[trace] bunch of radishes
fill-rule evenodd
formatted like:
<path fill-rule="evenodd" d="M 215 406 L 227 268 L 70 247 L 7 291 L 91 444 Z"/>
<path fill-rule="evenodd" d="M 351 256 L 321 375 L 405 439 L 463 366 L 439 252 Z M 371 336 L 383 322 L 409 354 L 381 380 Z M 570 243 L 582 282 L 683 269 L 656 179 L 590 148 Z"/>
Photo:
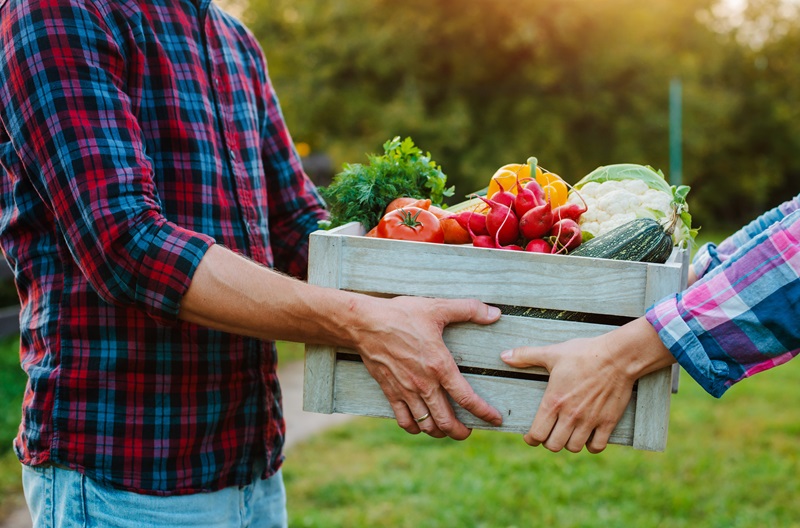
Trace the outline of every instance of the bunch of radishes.
<path fill-rule="evenodd" d="M 490 207 L 486 214 L 470 211 L 462 212 L 455 216 L 460 225 L 469 232 L 474 246 L 480 247 L 526 251 L 542 253 L 566 253 L 581 244 L 581 231 L 577 221 L 587 209 L 585 204 L 569 203 L 553 208 L 539 183 L 532 179 L 523 186 L 518 179 L 516 183 L 516 194 L 502 188 L 489 198 L 480 197 Z"/>

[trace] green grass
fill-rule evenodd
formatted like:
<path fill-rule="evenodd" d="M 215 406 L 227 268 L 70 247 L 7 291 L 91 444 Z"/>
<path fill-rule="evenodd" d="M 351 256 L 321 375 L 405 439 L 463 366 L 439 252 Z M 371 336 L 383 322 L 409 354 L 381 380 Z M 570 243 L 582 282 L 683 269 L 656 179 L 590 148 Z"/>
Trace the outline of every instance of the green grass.
<path fill-rule="evenodd" d="M 20 368 L 18 347 L 19 341 L 19 336 L 13 336 L 0 340 L 0 517 L 12 498 L 21 495 L 20 465 L 12 450 L 12 442 L 17 432 L 20 423 L 22 398 L 26 381 L 25 373 Z"/>
<path fill-rule="evenodd" d="M 285 364 L 291 362 L 304 360 L 304 344 L 292 342 L 278 342 L 278 353 L 279 365 Z"/>
<path fill-rule="evenodd" d="M 628 447 L 611 446 L 601 455 L 558 453 L 526 446 L 519 435 L 477 430 L 464 443 L 407 435 L 390 420 L 361 418 L 298 446 L 289 453 L 285 469 L 291 527 L 505 527 L 520 526 L 585 527 L 800 527 L 800 460 L 797 449 L 800 438 L 800 389 L 798 365 L 790 363 L 735 386 L 719 401 L 706 394 L 684 372 L 679 392 L 673 398 L 668 446 L 665 453 L 640 452 Z"/>

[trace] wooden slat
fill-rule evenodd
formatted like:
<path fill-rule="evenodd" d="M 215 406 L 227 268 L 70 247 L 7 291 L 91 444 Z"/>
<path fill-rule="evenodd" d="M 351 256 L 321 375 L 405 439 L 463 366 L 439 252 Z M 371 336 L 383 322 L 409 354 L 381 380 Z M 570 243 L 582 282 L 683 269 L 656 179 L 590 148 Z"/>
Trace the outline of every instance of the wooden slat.
<path fill-rule="evenodd" d="M 333 413 L 334 403 L 334 389 L 335 347 L 320 345 L 307 345 L 305 355 L 303 401 L 303 409 L 307 411 L 329 414 Z M 309 257 L 309 283 L 325 287 L 340 288 L 341 254 L 341 238 L 316 236 L 312 234 L 310 238 Z"/>
<path fill-rule="evenodd" d="M 544 368 L 536 367 L 523 369 L 509 366 L 498 357 L 503 350 L 524 346 L 538 346 L 558 343 L 570 338 L 594 337 L 612 330 L 615 326 L 566 321 L 550 320 L 506 315 L 491 325 L 480 325 L 472 323 L 461 323 L 449 325 L 443 332 L 443 341 L 459 366 L 480 369 L 488 369 L 506 372 L 522 372 L 534 374 L 549 374 Z M 358 354 L 353 350 L 341 347 L 336 349 L 336 353 Z"/>
<path fill-rule="evenodd" d="M 673 382 L 673 367 L 667 367 L 644 377 L 639 380 L 634 439 L 633 444 L 636 449 L 662 451 L 666 448 L 669 418 L 670 398 Z M 682 265 L 686 262 L 681 258 L 677 268 L 673 266 L 649 266 L 645 286 L 645 303 L 642 309 L 642 313 L 655 302 L 676 291 L 681 285 L 685 271 Z"/>
<path fill-rule="evenodd" d="M 464 246 L 428 244 L 361 237 L 341 236 L 343 268 L 341 288 L 355 291 L 448 298 L 459 297 L 475 298 L 491 303 L 636 317 L 642 314 L 648 265 L 644 263 L 494 250 Z M 658 266 L 673 270 L 676 274 L 680 272 L 679 264 Z"/>
<path fill-rule="evenodd" d="M 523 433 L 529 430 L 545 389 L 547 383 L 527 380 L 509 379 L 467 374 L 466 378 L 475 391 L 502 414 L 504 421 L 502 426 L 496 427 L 475 417 L 451 401 L 459 420 L 470 428 L 483 429 L 517 433 Z M 393 418 L 394 414 L 380 387 L 361 363 L 348 361 L 338 361 L 336 369 L 335 396 L 334 412 L 365 416 Z M 636 393 L 610 438 L 611 444 L 632 445 L 636 397 Z"/>
<path fill-rule="evenodd" d="M 499 355 L 503 350 L 524 346 L 538 346 L 559 343 L 567 339 L 598 336 L 617 327 L 607 325 L 595 324 L 512 316 L 502 316 L 500 320 L 489 326 L 470 323 L 453 324 L 445 328 L 443 335 L 445 343 L 459 365 L 505 371 L 520 371 L 540 373 L 547 373 L 543 368 L 519 369 L 509 366 L 500 360 Z"/>
<path fill-rule="evenodd" d="M 688 248 L 673 252 L 671 261 L 676 262 L 681 266 L 681 282 L 680 291 L 685 290 L 688 286 L 688 277 L 689 267 L 691 263 L 691 253 Z M 672 372 L 671 393 L 675 394 L 679 391 L 680 373 L 681 369 L 679 364 L 675 363 L 672 367 Z"/>
<path fill-rule="evenodd" d="M 661 451 L 665 450 L 667 441 L 670 406 L 670 399 L 672 380 L 672 368 L 668 367 L 638 379 L 638 395 L 635 416 L 633 447 L 640 450 Z"/>

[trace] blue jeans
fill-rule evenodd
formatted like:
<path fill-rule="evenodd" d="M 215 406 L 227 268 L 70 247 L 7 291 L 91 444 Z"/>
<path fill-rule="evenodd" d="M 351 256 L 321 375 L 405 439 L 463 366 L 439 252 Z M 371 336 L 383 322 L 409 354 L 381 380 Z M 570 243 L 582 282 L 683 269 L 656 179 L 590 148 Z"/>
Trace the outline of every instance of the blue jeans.
<path fill-rule="evenodd" d="M 214 492 L 168 497 L 145 495 L 120 490 L 99 484 L 76 471 L 49 465 L 37 467 L 23 466 L 23 484 L 25 497 L 32 516 L 34 528 L 113 527 L 125 528 L 232 527 L 286 528 L 287 524 L 285 489 L 280 471 L 267 480 L 255 479 L 250 485 L 239 487 L 234 486 Z"/>

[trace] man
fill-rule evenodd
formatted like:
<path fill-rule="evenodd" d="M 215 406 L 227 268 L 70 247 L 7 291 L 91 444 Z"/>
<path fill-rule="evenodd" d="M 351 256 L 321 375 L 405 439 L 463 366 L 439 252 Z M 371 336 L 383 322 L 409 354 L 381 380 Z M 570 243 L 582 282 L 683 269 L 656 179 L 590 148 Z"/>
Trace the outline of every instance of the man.
<path fill-rule="evenodd" d="M 524 438 L 528 444 L 558 451 L 564 448 L 577 453 L 585 445 L 590 452 L 597 453 L 604 449 L 630 398 L 635 379 L 677 362 L 712 396 L 721 397 L 734 383 L 789 361 L 800 352 L 800 195 L 761 215 L 718 245 L 708 243 L 696 253 L 690 271 L 688 288 L 679 294 L 669 296 L 654 304 L 643 317 L 596 338 L 575 340 L 547 347 L 523 347 L 502 353 L 505 362 L 516 367 L 544 366 L 550 373 L 550 380 L 531 428 Z"/>
<path fill-rule="evenodd" d="M 0 164 L 3 168 L 0 243 L 14 271 L 21 300 L 21 360 L 29 378 L 15 450 L 22 462 L 25 493 L 36 525 L 97 524 L 107 526 L 285 525 L 284 493 L 280 473 L 284 430 L 273 340 L 280 339 L 354 347 L 383 388 L 401 426 L 409 432 L 464 439 L 470 431 L 456 419 L 447 395 L 485 421 L 500 424 L 500 414 L 475 395 L 456 367 L 441 339 L 442 328 L 453 321 L 494 322 L 500 312 L 476 301 L 375 298 L 311 286 L 269 268 L 302 277 L 307 263 L 307 238 L 325 214 L 321 200 L 301 168 L 268 77 L 264 57 L 252 35 L 208 0 L 0 0 Z"/>

